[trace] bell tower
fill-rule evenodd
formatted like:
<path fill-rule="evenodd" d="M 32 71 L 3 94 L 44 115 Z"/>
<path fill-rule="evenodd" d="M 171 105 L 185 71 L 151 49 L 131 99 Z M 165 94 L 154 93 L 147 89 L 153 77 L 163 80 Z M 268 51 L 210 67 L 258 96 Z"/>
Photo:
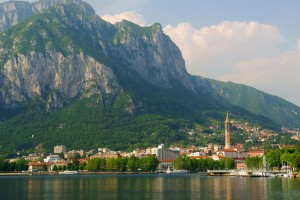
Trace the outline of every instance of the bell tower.
<path fill-rule="evenodd" d="M 225 122 L 225 149 L 229 149 L 231 148 L 230 139 L 230 123 L 228 113 L 227 114 Z"/>

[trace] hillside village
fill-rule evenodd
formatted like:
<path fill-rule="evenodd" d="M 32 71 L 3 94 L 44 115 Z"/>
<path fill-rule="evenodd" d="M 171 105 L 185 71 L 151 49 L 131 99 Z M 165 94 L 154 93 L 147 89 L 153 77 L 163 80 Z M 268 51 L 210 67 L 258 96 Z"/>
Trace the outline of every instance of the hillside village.
<path fill-rule="evenodd" d="M 247 169 L 246 162 L 247 157 L 262 157 L 267 146 L 270 148 L 279 149 L 286 147 L 286 145 L 275 143 L 282 138 L 287 138 L 295 142 L 299 141 L 299 130 L 289 130 L 285 128 L 282 128 L 282 133 L 277 133 L 271 130 L 265 130 L 251 126 L 246 123 L 242 123 L 235 121 L 229 119 L 228 113 L 224 124 L 225 128 L 224 133 L 220 133 L 225 137 L 225 145 L 221 144 L 216 144 L 210 143 L 205 146 L 197 146 L 193 145 L 186 147 L 175 145 L 171 145 L 168 149 L 162 143 L 156 147 L 138 148 L 130 152 L 115 151 L 105 147 L 94 149 L 88 151 L 80 150 L 71 150 L 67 151 L 67 147 L 64 145 L 58 145 L 53 148 L 53 152 L 48 155 L 44 152 L 34 153 L 20 157 L 9 159 L 10 163 L 18 162 L 21 158 L 25 162 L 29 172 L 66 170 L 70 170 L 74 162 L 78 162 L 79 167 L 75 170 L 84 170 L 89 160 L 97 158 L 100 159 L 112 159 L 136 157 L 137 158 L 144 158 L 151 155 L 156 157 L 159 162 L 158 166 L 156 170 L 163 171 L 169 167 L 174 168 L 174 162 L 178 157 L 186 156 L 192 159 L 205 159 L 210 158 L 216 161 L 229 158 L 234 160 L 234 169 Z M 239 134 L 242 135 L 241 132 L 247 137 L 245 141 L 247 145 L 247 149 L 243 143 L 232 144 L 232 140 Z M 221 127 L 217 126 L 208 127 L 213 131 L 219 131 Z M 206 137 L 212 137 L 219 133 L 206 134 Z M 196 134 L 194 129 L 187 134 L 193 135 Z"/>

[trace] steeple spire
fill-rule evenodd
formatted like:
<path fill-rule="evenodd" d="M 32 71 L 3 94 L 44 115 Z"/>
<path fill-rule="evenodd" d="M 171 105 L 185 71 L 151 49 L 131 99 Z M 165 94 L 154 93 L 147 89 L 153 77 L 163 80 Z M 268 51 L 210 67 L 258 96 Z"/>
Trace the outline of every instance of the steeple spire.
<path fill-rule="evenodd" d="M 227 113 L 225 123 L 225 149 L 229 149 L 231 148 L 230 137 L 230 126 L 229 115 L 227 111 Z"/>
<path fill-rule="evenodd" d="M 229 115 L 227 111 L 227 115 L 226 118 L 225 123 L 229 123 Z"/>

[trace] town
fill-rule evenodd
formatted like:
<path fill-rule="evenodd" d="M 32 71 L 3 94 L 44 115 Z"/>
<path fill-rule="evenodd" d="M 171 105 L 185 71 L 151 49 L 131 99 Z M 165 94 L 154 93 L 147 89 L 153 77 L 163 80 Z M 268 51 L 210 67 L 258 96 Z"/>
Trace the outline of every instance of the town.
<path fill-rule="evenodd" d="M 251 128 L 245 124 L 241 124 L 230 120 L 228 112 L 224 124 L 225 146 L 211 143 L 203 147 L 196 147 L 194 144 L 188 147 L 172 146 L 166 149 L 163 143 L 156 147 L 138 148 L 130 152 L 114 151 L 108 148 L 104 147 L 88 151 L 80 150 L 73 150 L 67 151 L 66 145 L 58 145 L 54 147 L 53 152 L 49 155 L 42 153 L 34 153 L 24 156 L 0 161 L 0 172 L 27 172 L 31 173 L 52 172 L 84 172 L 92 171 L 121 172 L 129 171 L 134 172 L 140 171 L 157 172 L 165 172 L 169 169 L 185 169 L 192 172 L 212 170 L 230 169 L 241 170 L 257 170 L 265 168 L 278 171 L 284 170 L 293 171 L 299 170 L 300 164 L 300 149 L 293 146 L 283 146 L 279 144 L 272 144 L 274 151 L 282 151 L 278 162 L 267 165 L 263 164 L 263 158 L 266 154 L 265 146 L 250 146 L 250 148 L 245 149 L 244 145 L 240 143 L 233 145 L 231 144 L 232 136 L 238 132 L 233 130 L 245 130 L 249 133 L 249 137 L 245 141 L 251 143 L 255 135 L 262 143 L 278 137 L 278 133 L 270 130 L 261 130 L 258 128 Z M 282 127 L 282 134 L 289 134 L 291 140 L 299 141 L 299 130 L 289 130 Z M 133 160 L 134 166 L 129 166 L 130 160 Z M 143 162 L 148 162 L 148 166 L 141 164 Z M 192 167 L 193 160 L 197 162 Z M 210 127 L 213 130 L 219 127 Z M 199 161 L 205 160 L 204 164 Z M 194 134 L 192 130 L 189 134 Z M 268 152 L 271 156 L 272 151 Z M 94 165 L 98 160 L 98 164 Z M 203 167 L 199 165 L 207 165 Z M 188 161 L 188 164 L 183 163 Z"/>

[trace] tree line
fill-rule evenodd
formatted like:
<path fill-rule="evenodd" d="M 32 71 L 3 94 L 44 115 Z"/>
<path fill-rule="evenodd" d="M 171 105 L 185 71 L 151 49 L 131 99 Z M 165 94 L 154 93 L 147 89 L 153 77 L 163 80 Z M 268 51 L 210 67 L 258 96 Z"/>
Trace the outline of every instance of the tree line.
<path fill-rule="evenodd" d="M 266 162 L 268 169 L 273 170 L 273 169 L 278 170 L 279 170 L 284 166 L 288 166 L 292 167 L 295 171 L 299 171 L 300 169 L 300 146 L 295 148 L 290 148 L 276 149 L 270 150 L 265 153 L 266 158 Z M 255 170 L 262 169 L 263 167 L 263 157 L 249 157 L 246 159 L 246 163 L 247 169 Z"/>
<path fill-rule="evenodd" d="M 273 150 L 266 153 L 266 158 L 269 168 L 279 168 L 279 169 L 284 166 L 288 166 L 292 167 L 297 171 L 299 171 L 300 169 L 300 146 L 296 147 L 298 148 L 286 148 Z"/>
<path fill-rule="evenodd" d="M 234 159 L 230 158 L 223 158 L 219 160 L 214 160 L 211 158 L 199 158 L 201 159 L 190 158 L 189 156 L 183 155 L 183 156 L 176 158 L 174 162 L 174 168 L 177 169 L 183 169 L 188 170 L 192 172 L 205 172 L 208 170 L 217 170 L 233 169 L 235 168 L 235 164 Z"/>
<path fill-rule="evenodd" d="M 13 172 L 18 171 L 16 172 L 27 171 L 28 169 L 28 163 L 27 161 L 23 159 L 19 159 L 13 162 L 9 162 L 8 160 L 0 159 L 0 172 Z"/>
<path fill-rule="evenodd" d="M 94 158 L 90 159 L 86 166 L 86 170 L 91 171 L 106 171 L 121 172 L 130 171 L 132 172 L 140 170 L 141 171 L 154 172 L 158 166 L 159 162 L 158 158 L 153 155 L 151 155 L 146 157 L 140 158 L 134 156 L 121 158 Z"/>

